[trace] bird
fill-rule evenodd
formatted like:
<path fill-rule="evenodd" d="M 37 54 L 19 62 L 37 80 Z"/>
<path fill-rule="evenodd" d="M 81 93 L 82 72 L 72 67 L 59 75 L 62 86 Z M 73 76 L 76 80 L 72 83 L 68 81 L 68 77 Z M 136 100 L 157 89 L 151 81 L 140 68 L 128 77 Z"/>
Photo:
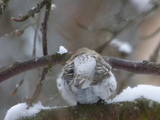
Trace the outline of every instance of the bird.
<path fill-rule="evenodd" d="M 74 54 L 71 57 L 62 68 L 62 70 L 57 79 L 57 85 L 58 89 L 62 96 L 70 105 L 87 104 L 92 104 L 97 103 L 100 101 L 104 101 L 110 99 L 113 94 L 114 96 L 117 86 L 117 84 L 116 79 L 114 75 L 111 70 L 112 69 L 111 65 L 104 60 L 101 55 L 94 51 L 84 47 L 85 48 L 81 48 Z"/>

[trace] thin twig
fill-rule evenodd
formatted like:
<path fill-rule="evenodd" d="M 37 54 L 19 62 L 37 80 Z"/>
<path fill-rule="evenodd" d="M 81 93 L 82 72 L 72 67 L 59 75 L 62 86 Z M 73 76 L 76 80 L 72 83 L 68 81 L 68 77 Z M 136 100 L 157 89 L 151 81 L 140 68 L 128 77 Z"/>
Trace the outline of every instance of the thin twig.
<path fill-rule="evenodd" d="M 0 0 L 0 17 L 1 17 L 5 8 L 7 7 L 9 0 Z"/>
<path fill-rule="evenodd" d="M 48 55 L 47 39 L 47 25 L 48 21 L 51 8 L 51 0 L 48 0 L 46 4 L 46 8 L 44 17 L 44 21 L 43 21 L 41 30 L 42 34 L 42 43 L 43 53 L 44 57 L 46 55 Z M 41 77 L 38 84 L 37 83 L 36 90 L 35 89 L 34 93 L 32 97 L 28 103 L 28 108 L 36 101 L 40 94 L 41 90 L 43 84 L 42 84 L 45 79 L 47 72 L 48 74 L 49 67 L 44 67 L 42 73 Z"/>
<path fill-rule="evenodd" d="M 11 19 L 15 21 L 16 22 L 22 22 L 28 19 L 29 18 L 34 16 L 34 14 L 40 12 L 40 11 L 42 8 L 47 2 L 47 0 L 43 0 L 40 4 L 37 4 L 37 7 L 33 7 L 32 9 L 28 11 L 28 14 L 24 16 L 20 15 L 19 14 L 20 19 L 17 19 L 13 17 Z"/>
<path fill-rule="evenodd" d="M 135 17 L 131 20 L 130 20 L 127 22 L 126 23 L 123 27 L 114 33 L 115 32 L 111 32 L 107 30 L 105 31 L 107 31 L 111 33 L 112 33 L 112 37 L 108 40 L 102 45 L 96 49 L 97 52 L 102 53 L 102 52 L 107 45 L 114 39 L 118 36 L 125 31 L 129 30 L 127 29 L 130 28 L 134 25 L 138 23 L 143 20 L 143 18 L 150 14 L 152 12 L 159 8 L 159 6 L 157 3 L 152 9 L 146 12 L 144 12 Z M 160 31 L 158 30 L 157 30 L 155 34 L 158 34 L 156 33 Z"/>
<path fill-rule="evenodd" d="M 43 70 L 41 77 L 41 79 L 40 79 L 38 84 L 37 85 L 35 90 L 31 99 L 27 99 L 26 97 L 27 101 L 30 101 L 28 103 L 28 107 L 27 107 L 28 109 L 31 105 L 32 107 L 32 104 L 36 101 L 40 94 L 42 87 L 42 82 L 44 81 L 45 77 L 48 72 L 48 67 L 44 67 Z"/>
<path fill-rule="evenodd" d="M 9 94 L 11 95 L 15 95 L 19 87 L 21 87 L 22 83 L 23 85 L 24 77 L 25 73 L 24 73 L 20 82 L 17 84 L 16 85 L 15 89 Z"/>
<path fill-rule="evenodd" d="M 41 11 L 38 15 L 36 25 L 34 29 L 35 29 L 34 38 L 33 45 L 32 58 L 36 57 L 36 44 L 38 35 L 39 25 L 41 13 Z M 33 25 L 33 27 L 34 27 L 34 26 Z"/>
<path fill-rule="evenodd" d="M 47 48 L 48 50 L 47 43 L 47 23 L 48 21 L 51 8 L 51 0 L 48 0 L 47 5 L 46 3 L 46 8 L 45 12 L 44 21 L 42 24 L 41 33 L 42 31 L 42 39 L 43 51 L 43 55 L 48 55 L 48 51 Z"/>
<path fill-rule="evenodd" d="M 150 60 L 150 61 L 155 62 L 156 62 L 159 55 L 160 49 L 160 41 L 159 43 L 154 51 L 155 52 L 151 55 Z"/>

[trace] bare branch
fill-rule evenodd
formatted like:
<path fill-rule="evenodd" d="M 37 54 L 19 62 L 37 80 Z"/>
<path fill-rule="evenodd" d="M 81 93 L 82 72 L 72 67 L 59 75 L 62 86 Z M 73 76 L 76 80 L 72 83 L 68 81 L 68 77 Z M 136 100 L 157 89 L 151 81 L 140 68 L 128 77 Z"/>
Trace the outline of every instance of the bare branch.
<path fill-rule="evenodd" d="M 71 54 L 69 53 L 61 55 L 57 53 L 56 54 L 40 57 L 39 57 L 32 59 L 21 62 L 16 62 L 11 65 L 0 70 L 0 82 L 2 82 L 16 75 L 26 71 L 29 70 L 37 68 L 46 66 L 51 67 L 58 64 L 64 64 L 71 56 Z M 103 57 L 113 68 L 114 69 L 127 72 L 138 74 L 147 74 L 160 76 L 160 63 L 152 63 L 147 61 L 137 62 L 126 60 L 116 58 L 105 56 Z"/>
<path fill-rule="evenodd" d="M 17 85 L 16 83 L 16 86 L 14 90 L 14 91 L 11 92 L 10 95 L 15 95 L 17 93 L 18 87 L 19 89 L 22 84 L 23 84 L 24 78 L 24 73 L 23 76 L 21 80 Z"/>
<path fill-rule="evenodd" d="M 39 57 L 32 59 L 21 62 L 15 62 L 11 65 L 0 70 L 0 82 L 6 81 L 5 80 L 10 78 L 16 75 L 26 71 L 28 70 L 35 69 L 37 68 L 46 66 L 51 67 L 54 65 L 58 64 L 62 64 L 63 63 L 71 57 L 71 56 L 72 55 L 68 54 L 61 55 L 57 53 L 52 55 L 47 56 Z"/>
<path fill-rule="evenodd" d="M 0 0 L 0 17 L 1 17 L 5 8 L 6 8 L 9 1 L 10 0 Z"/>
<path fill-rule="evenodd" d="M 43 53 L 44 57 L 46 55 L 48 55 L 47 39 L 47 23 L 48 21 L 51 8 L 51 0 L 48 0 L 46 4 L 46 8 L 45 12 L 44 21 L 43 21 L 41 30 L 42 34 L 42 43 Z M 27 100 L 29 101 L 28 104 L 28 108 L 36 101 L 40 94 L 41 90 L 43 84 L 42 83 L 45 79 L 46 74 L 48 73 L 49 67 L 44 67 L 43 70 L 41 77 L 41 80 L 40 78 L 39 82 L 36 87 L 36 90 L 35 90 L 33 95 L 31 99 Z"/>
<path fill-rule="evenodd" d="M 113 68 L 114 69 L 120 70 L 132 73 L 141 74 L 149 74 L 156 75 L 160 76 L 160 63 L 149 62 L 145 60 L 141 62 L 138 62 L 126 60 L 116 58 L 104 56 L 103 58 L 110 64 Z"/>
<path fill-rule="evenodd" d="M 48 55 L 48 51 L 47 48 L 48 50 L 47 43 L 47 23 L 48 21 L 51 8 L 51 0 L 47 0 L 49 1 L 46 3 L 46 8 L 45 12 L 44 21 L 42 24 L 41 33 L 42 31 L 42 40 L 43 44 L 42 42 L 43 46 L 43 53 L 44 55 Z"/>
<path fill-rule="evenodd" d="M 11 19 L 15 21 L 16 22 L 22 22 L 26 20 L 31 17 L 33 17 L 35 13 L 38 13 L 41 9 L 47 2 L 47 0 L 43 0 L 40 4 L 37 4 L 37 7 L 35 7 L 28 11 L 28 14 L 24 16 L 20 15 L 19 14 L 20 19 L 17 19 L 13 17 Z"/>
<path fill-rule="evenodd" d="M 150 58 L 150 61 L 155 62 L 157 61 L 158 55 L 160 51 L 160 41 L 159 43 L 154 51 L 154 52 Z"/>

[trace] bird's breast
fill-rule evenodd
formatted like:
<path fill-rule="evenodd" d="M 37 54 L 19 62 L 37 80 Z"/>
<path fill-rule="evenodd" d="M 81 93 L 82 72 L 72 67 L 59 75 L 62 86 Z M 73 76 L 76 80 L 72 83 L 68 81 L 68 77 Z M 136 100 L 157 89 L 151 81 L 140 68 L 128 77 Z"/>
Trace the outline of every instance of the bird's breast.
<path fill-rule="evenodd" d="M 96 61 L 92 56 L 87 55 L 83 55 L 81 56 L 80 56 L 74 59 L 76 60 L 74 60 L 75 66 L 75 74 L 78 74 L 90 77 L 92 79 L 94 76 L 95 71 Z"/>

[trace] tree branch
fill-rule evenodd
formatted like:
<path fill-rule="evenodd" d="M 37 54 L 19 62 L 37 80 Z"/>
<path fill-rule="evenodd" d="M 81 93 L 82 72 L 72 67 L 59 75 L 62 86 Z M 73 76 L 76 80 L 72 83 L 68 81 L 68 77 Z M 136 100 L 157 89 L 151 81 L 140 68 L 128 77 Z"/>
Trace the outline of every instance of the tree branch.
<path fill-rule="evenodd" d="M 47 48 L 48 50 L 47 43 L 47 23 L 48 21 L 51 8 L 51 0 L 48 0 L 46 4 L 46 8 L 45 12 L 44 21 L 42 24 L 41 33 L 42 31 L 42 39 L 43 51 L 43 55 L 48 55 L 48 51 Z"/>
<path fill-rule="evenodd" d="M 0 17 L 1 17 L 5 8 L 7 7 L 9 0 L 0 0 Z"/>
<path fill-rule="evenodd" d="M 42 31 L 42 45 L 43 53 L 44 57 L 46 55 L 48 55 L 48 51 L 47 40 L 47 23 L 48 21 L 51 8 L 51 0 L 48 0 L 46 3 L 46 7 L 45 11 L 44 20 L 42 24 L 41 33 Z M 44 67 L 42 73 L 41 77 L 38 84 L 37 85 L 33 95 L 31 99 L 25 99 L 29 102 L 27 102 L 28 104 L 28 108 L 36 101 L 40 94 L 41 89 L 43 84 L 42 83 L 45 79 L 47 72 L 48 74 L 49 67 Z"/>
<path fill-rule="evenodd" d="M 159 43 L 153 53 L 150 58 L 150 61 L 156 62 L 159 55 L 160 49 L 160 40 Z"/>
<path fill-rule="evenodd" d="M 41 110 L 37 115 L 30 117 L 21 118 L 20 120 L 63 120 L 158 120 L 160 117 L 160 113 L 159 108 L 160 110 L 160 104 L 156 102 L 149 100 L 143 99 L 139 99 L 133 102 L 125 102 L 109 104 L 104 103 L 102 104 L 81 105 L 69 107 L 55 108 L 57 109 Z"/>
<path fill-rule="evenodd" d="M 132 73 L 141 74 L 149 74 L 156 75 L 160 76 L 160 63 L 156 63 L 147 61 L 145 60 L 141 62 L 130 61 L 128 60 L 119 59 L 117 58 L 104 56 L 103 58 L 110 64 L 113 68 L 114 69 L 120 70 Z"/>
<path fill-rule="evenodd" d="M 71 56 L 71 54 L 69 53 L 61 55 L 62 54 L 54 53 L 56 54 L 40 57 L 39 57 L 32 59 L 21 62 L 16 62 L 11 65 L 0 70 L 0 82 L 2 82 L 16 75 L 26 71 L 29 70 L 34 69 L 40 67 L 48 66 L 51 67 L 58 64 L 64 64 Z M 113 69 L 120 70 L 127 72 L 138 74 L 147 74 L 160 76 L 160 63 L 152 63 L 147 61 L 137 62 L 126 60 L 115 58 L 106 56 L 102 57 L 111 65 Z"/>
<path fill-rule="evenodd" d="M 37 4 L 37 7 L 33 7 L 32 9 L 28 11 L 28 14 L 24 16 L 20 15 L 19 14 L 20 19 L 17 19 L 13 17 L 11 19 L 15 21 L 16 22 L 22 22 L 26 20 L 31 17 L 33 17 L 35 13 L 38 13 L 47 2 L 47 0 L 43 0 L 41 3 Z"/>
<path fill-rule="evenodd" d="M 0 82 L 6 81 L 5 80 L 10 78 L 16 75 L 26 71 L 29 70 L 41 67 L 47 66 L 52 67 L 52 66 L 57 64 L 61 64 L 68 60 L 71 56 L 70 54 L 66 54 L 60 55 L 62 54 L 54 53 L 56 54 L 40 57 L 39 57 L 32 59 L 21 62 L 15 62 L 11 65 L 0 70 Z"/>

